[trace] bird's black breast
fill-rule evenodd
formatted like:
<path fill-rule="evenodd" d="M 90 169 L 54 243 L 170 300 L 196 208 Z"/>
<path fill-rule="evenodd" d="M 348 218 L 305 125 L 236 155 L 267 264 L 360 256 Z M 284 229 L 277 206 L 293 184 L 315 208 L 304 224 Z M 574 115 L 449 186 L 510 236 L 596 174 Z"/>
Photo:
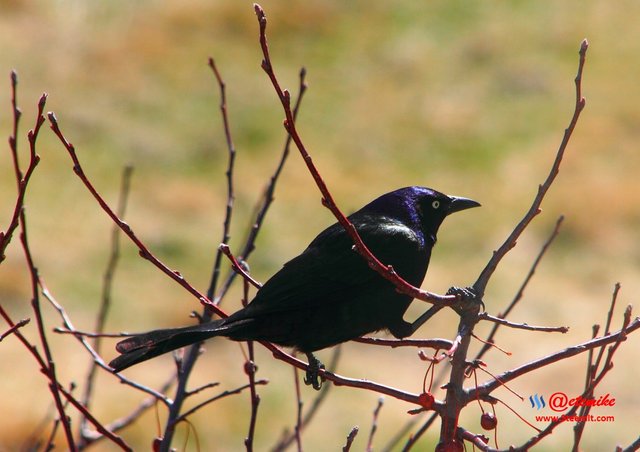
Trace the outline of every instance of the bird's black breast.
<path fill-rule="evenodd" d="M 370 268 L 364 258 L 353 249 L 353 243 L 342 227 L 336 224 L 322 232 L 303 253 L 286 263 L 281 270 L 266 282 L 249 305 L 229 318 L 228 323 L 241 323 L 246 326 L 237 328 L 234 339 L 262 339 L 308 351 L 316 350 L 394 325 L 402 321 L 402 317 L 411 301 L 410 297 L 398 293 L 393 285 Z M 378 259 L 386 265 L 392 265 L 396 272 L 413 285 L 420 285 L 426 272 L 432 246 L 419 229 L 410 227 L 400 221 L 383 217 L 372 218 L 364 216 L 352 220 L 364 242 Z"/>

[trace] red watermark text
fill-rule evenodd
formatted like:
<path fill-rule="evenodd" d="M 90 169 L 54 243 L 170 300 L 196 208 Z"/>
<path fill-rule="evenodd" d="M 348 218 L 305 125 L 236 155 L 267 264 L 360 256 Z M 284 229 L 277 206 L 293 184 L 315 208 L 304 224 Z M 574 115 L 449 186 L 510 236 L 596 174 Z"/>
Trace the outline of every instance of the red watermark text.
<path fill-rule="evenodd" d="M 570 407 L 578 406 L 579 407 L 583 406 L 598 407 L 611 407 L 615 405 L 617 399 L 611 397 L 609 393 L 600 396 L 596 398 L 584 398 L 580 396 L 572 398 L 569 398 L 564 392 L 556 392 L 549 397 L 549 407 L 556 412 L 560 412 L 565 410 Z M 598 417 L 607 417 L 605 416 L 595 416 Z M 586 418 L 590 416 L 582 416 Z"/>

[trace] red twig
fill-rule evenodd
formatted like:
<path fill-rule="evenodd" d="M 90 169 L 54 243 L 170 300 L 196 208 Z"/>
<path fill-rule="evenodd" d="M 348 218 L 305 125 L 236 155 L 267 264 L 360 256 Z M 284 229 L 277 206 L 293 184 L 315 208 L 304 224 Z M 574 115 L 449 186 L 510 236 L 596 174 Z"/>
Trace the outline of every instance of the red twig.
<path fill-rule="evenodd" d="M 0 342 L 6 338 L 8 336 L 14 333 L 20 328 L 24 327 L 26 325 L 30 322 L 30 318 L 26 318 L 17 322 L 7 330 L 3 333 L 0 336 Z"/>
<path fill-rule="evenodd" d="M 352 340 L 352 341 L 372 345 L 385 346 L 393 348 L 402 347 L 408 347 L 429 348 L 438 350 L 443 349 L 448 350 L 453 346 L 453 342 L 449 340 L 436 338 L 432 339 L 392 339 L 369 337 L 363 337 Z"/>
<path fill-rule="evenodd" d="M 566 333 L 569 331 L 569 327 L 565 326 L 554 327 L 530 325 L 526 323 L 519 323 L 511 322 L 499 317 L 492 316 L 486 312 L 479 313 L 479 320 L 484 320 L 496 323 L 497 324 L 507 326 L 511 328 L 517 329 L 521 329 L 530 331 L 551 332 L 557 332 Z"/>
<path fill-rule="evenodd" d="M 392 266 L 383 264 L 375 257 L 364 243 L 353 225 L 339 209 L 299 135 L 296 127 L 295 120 L 291 106 L 290 91 L 282 89 L 273 69 L 270 57 L 266 34 L 267 18 L 260 5 L 254 3 L 254 7 L 260 27 L 260 43 L 263 55 L 262 67 L 270 79 L 282 105 L 285 115 L 284 126 L 298 149 L 306 165 L 322 195 L 322 204 L 331 211 L 353 241 L 356 250 L 367 262 L 372 269 L 394 284 L 398 291 L 411 297 L 432 303 L 449 304 L 457 300 L 456 296 L 442 296 L 422 290 L 408 283 L 396 273 Z"/>
<path fill-rule="evenodd" d="M 552 363 L 566 359 L 599 347 L 624 341 L 629 334 L 640 328 L 640 318 L 635 318 L 623 329 L 613 333 L 572 346 L 542 358 L 532 361 L 514 369 L 505 372 L 497 376 L 492 380 L 468 391 L 465 397 L 472 400 L 490 393 L 501 385 L 532 371 L 542 368 Z"/>
<path fill-rule="evenodd" d="M 345 452 L 349 452 L 351 448 L 352 444 L 355 439 L 355 438 L 359 431 L 359 427 L 358 426 L 354 426 L 351 430 L 350 432 L 347 436 L 347 438 L 345 446 L 343 446 L 342 451 Z"/>
<path fill-rule="evenodd" d="M 223 254 L 228 257 L 232 264 L 233 270 L 241 275 L 244 279 L 247 282 L 259 289 L 262 287 L 262 284 L 251 277 L 244 268 L 242 264 L 239 263 L 233 254 L 232 254 L 228 245 L 224 243 L 221 243 L 218 248 L 221 252 Z"/>
<path fill-rule="evenodd" d="M 35 142 L 40 128 L 44 120 L 42 116 L 47 97 L 44 93 L 40 99 L 38 105 L 38 115 L 35 127 L 27 133 L 30 147 L 30 157 L 28 166 L 26 172 L 23 177 L 19 164 L 19 158 L 17 146 L 17 140 L 18 122 L 21 116 L 21 112 L 16 103 L 17 95 L 16 91 L 17 79 L 16 73 L 12 71 L 12 87 L 13 93 L 12 97 L 13 115 L 14 119 L 13 126 L 13 135 L 9 137 L 9 141 L 17 184 L 18 192 L 11 219 L 5 231 L 0 231 L 0 264 L 5 258 L 5 251 L 10 242 L 23 214 L 24 201 L 28 184 L 34 171 L 40 160 L 40 156 L 35 153 Z"/>
<path fill-rule="evenodd" d="M 44 353 L 45 360 L 42 370 L 49 380 L 49 386 L 66 438 L 68 448 L 73 451 L 78 450 L 71 431 L 71 424 L 60 396 L 62 388 L 58 381 L 55 365 L 46 334 L 39 299 L 38 271 L 33 260 L 28 241 L 26 218 L 23 205 L 28 180 L 39 160 L 36 150 L 36 144 L 40 129 L 45 120 L 43 114 L 47 95 L 43 93 L 38 104 L 38 112 L 34 128 L 28 132 L 30 163 L 25 177 L 19 180 L 19 196 L 14 215 L 18 214 L 21 228 L 20 237 L 30 276 L 32 297 L 31 304 L 34 313 L 41 346 Z M 17 178 L 20 174 L 19 163 L 16 159 L 15 164 Z M 11 237 L 12 230 L 8 230 L 6 237 Z M 17 147 L 13 156 L 17 159 Z M 19 118 L 20 114 L 16 114 L 13 118 Z M 17 125 L 13 128 L 18 130 Z M 13 86 L 15 91 L 15 82 Z"/>
<path fill-rule="evenodd" d="M 98 192 L 85 174 L 72 144 L 68 142 L 59 128 L 58 121 L 53 113 L 48 113 L 52 129 L 66 149 L 74 165 L 73 169 L 104 211 L 118 226 L 125 234 L 138 248 L 142 256 L 179 284 L 198 299 L 203 305 L 210 306 L 222 317 L 229 316 L 221 309 L 215 305 L 185 280 L 179 272 L 172 270 L 156 257 L 136 235 L 130 226 L 118 217 Z M 326 371 L 321 371 L 322 376 L 337 385 L 349 386 L 373 391 L 415 404 L 419 404 L 418 395 L 369 381 L 348 378 Z M 309 365 L 290 355 L 271 343 L 260 341 L 260 343 L 271 351 L 276 358 L 305 371 Z"/>
<path fill-rule="evenodd" d="M 209 307 L 217 314 L 222 317 L 227 317 L 227 314 L 214 304 L 204 295 L 187 282 L 183 276 L 178 271 L 172 270 L 156 257 L 137 236 L 131 227 L 125 222 L 119 218 L 98 192 L 85 174 L 83 170 L 73 145 L 68 141 L 60 130 L 57 118 L 53 112 L 48 112 L 48 118 L 52 129 L 63 145 L 66 149 L 74 165 L 73 170 L 93 196 L 105 212 L 138 248 L 140 256 L 149 261 L 199 300 L 202 305 Z"/>
<path fill-rule="evenodd" d="M 505 310 L 498 315 L 498 319 L 505 319 L 511 312 L 522 298 L 525 290 L 535 273 L 537 268 L 546 252 L 559 233 L 564 217 L 560 216 L 556 222 L 551 234 L 547 239 L 536 257 L 528 273 L 515 296 Z M 475 359 L 481 359 L 484 355 L 493 345 L 495 337 L 500 326 L 500 322 L 496 322 L 485 341 L 485 345 L 478 352 Z"/>
<path fill-rule="evenodd" d="M 530 208 L 505 241 L 493 254 L 490 260 L 479 276 L 473 287 L 481 299 L 484 294 L 485 289 L 491 276 L 504 256 L 515 246 L 518 239 L 522 233 L 533 219 L 536 216 L 541 212 L 540 207 L 545 196 L 555 179 L 558 173 L 567 146 L 572 135 L 581 113 L 584 108 L 586 101 L 582 94 L 582 77 L 588 46 L 587 39 L 582 41 L 579 53 L 579 62 L 577 74 L 575 78 L 575 103 L 574 112 L 568 127 L 565 130 L 563 138 L 559 146 L 554 162 L 548 175 L 544 183 L 539 186 L 537 195 L 534 199 Z"/>

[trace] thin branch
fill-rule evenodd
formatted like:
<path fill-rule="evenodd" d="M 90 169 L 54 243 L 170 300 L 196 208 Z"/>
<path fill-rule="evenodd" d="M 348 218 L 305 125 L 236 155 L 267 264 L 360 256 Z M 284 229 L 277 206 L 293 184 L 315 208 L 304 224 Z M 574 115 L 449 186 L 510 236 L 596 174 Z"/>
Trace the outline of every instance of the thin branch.
<path fill-rule="evenodd" d="M 582 94 L 582 77 L 588 46 L 587 39 L 582 41 L 579 53 L 579 62 L 577 74 L 575 78 L 575 103 L 574 112 L 568 127 L 565 130 L 563 138 L 556 154 L 555 160 L 547 177 L 543 184 L 539 185 L 537 194 L 533 201 L 531 206 L 520 222 L 516 226 L 512 232 L 502 245 L 494 252 L 490 260 L 479 276 L 473 287 L 481 298 L 490 279 L 503 257 L 515 246 L 518 239 L 529 224 L 541 211 L 540 207 L 545 196 L 555 179 L 558 173 L 566 149 L 570 139 L 576 126 L 581 113 L 585 107 L 586 101 Z"/>
<path fill-rule="evenodd" d="M 372 345 L 385 346 L 393 348 L 402 347 L 408 347 L 429 348 L 437 350 L 443 349 L 448 350 L 453 346 L 453 341 L 445 339 L 433 338 L 435 339 L 393 339 L 369 337 L 360 337 L 352 341 Z"/>
<path fill-rule="evenodd" d="M 82 333 L 76 331 L 71 320 L 62 306 L 55 298 L 48 288 L 44 280 L 40 277 L 39 284 L 42 290 L 42 294 L 58 313 L 62 320 L 63 324 L 66 329 L 60 331 L 74 335 L 81 344 L 88 352 L 94 360 L 98 366 L 115 376 L 121 383 L 132 387 L 148 394 L 155 398 L 159 401 L 168 406 L 173 402 L 161 392 L 152 389 L 148 387 L 122 376 L 122 373 L 113 374 L 110 367 L 106 364 L 102 358 L 93 348 L 85 338 L 86 334 Z M 57 327 L 54 331 L 60 330 Z"/>
<path fill-rule="evenodd" d="M 97 419 L 87 412 L 83 405 L 79 402 L 66 390 L 56 380 L 53 384 L 62 395 L 80 412 L 87 416 L 88 420 L 106 437 L 115 444 L 119 446 L 124 450 L 132 450 L 122 439 L 105 428 Z M 45 360 L 34 345 L 32 345 L 20 331 L 20 329 L 15 329 L 14 334 L 31 354 L 38 364 L 42 372 L 47 375 L 48 371 L 47 364 Z M 0 314 L 8 324 L 12 327 L 16 325 L 0 303 Z"/>
<path fill-rule="evenodd" d="M 120 254 L 120 230 L 114 223 L 111 235 L 111 248 L 106 269 L 104 274 L 101 301 L 96 322 L 95 330 L 96 334 L 93 339 L 93 348 L 98 356 L 100 353 L 102 335 L 111 303 L 111 294 L 114 277 Z M 124 218 L 128 198 L 130 183 L 133 167 L 128 166 L 123 169 L 122 179 L 117 212 L 118 218 Z M 85 381 L 85 385 L 82 400 L 83 405 L 88 409 L 90 409 L 94 387 L 98 366 L 95 360 L 92 360 Z M 86 446 L 83 433 L 86 429 L 86 419 L 82 418 L 79 423 L 80 441 L 79 447 L 82 448 Z"/>
<path fill-rule="evenodd" d="M 288 448 L 295 440 L 298 445 L 298 450 L 301 450 L 301 442 L 299 437 L 306 426 L 309 425 L 322 405 L 327 399 L 333 385 L 323 385 L 321 389 L 309 406 L 308 410 L 302 416 L 302 404 L 300 396 L 297 394 L 298 406 L 296 424 L 293 433 L 289 433 L 286 429 L 283 433 L 282 437 L 275 446 L 270 449 L 273 451 L 282 451 Z M 327 365 L 327 369 L 331 372 L 335 372 L 341 356 L 342 346 L 339 344 L 333 348 L 333 353 L 331 359 Z M 295 375 L 295 383 L 297 390 L 299 394 L 299 383 L 298 368 L 294 367 Z"/>
<path fill-rule="evenodd" d="M 49 380 L 49 388 L 54 400 L 67 442 L 68 448 L 73 451 L 78 450 L 71 431 L 71 425 L 60 395 L 61 389 L 56 372 L 55 364 L 46 333 L 39 299 L 38 270 L 35 265 L 28 240 L 26 217 L 23 205 L 19 210 L 21 234 L 20 238 L 31 281 L 31 290 L 32 294 L 31 305 L 34 312 L 40 343 L 44 353 L 46 363 L 42 370 Z M 36 144 L 40 129 L 45 120 L 43 113 L 46 101 L 46 94 L 40 98 L 35 126 L 28 133 L 28 139 L 30 151 L 30 164 L 26 174 L 29 175 L 29 169 L 34 168 L 40 158 L 36 152 Z M 22 187 L 21 194 L 23 203 L 27 182 L 26 176 L 19 183 Z"/>
<path fill-rule="evenodd" d="M 369 452 L 373 451 L 373 442 L 374 436 L 377 430 L 378 424 L 378 420 L 379 414 L 384 403 L 384 397 L 379 397 L 377 405 L 373 413 L 372 425 L 371 428 L 367 443 L 367 448 L 365 449 Z"/>
<path fill-rule="evenodd" d="M 353 225 L 339 209 L 299 135 L 296 126 L 291 105 L 291 97 L 289 91 L 282 89 L 273 69 L 270 57 L 266 34 L 267 19 L 265 13 L 259 4 L 253 4 L 258 19 L 260 30 L 260 43 L 263 55 L 262 68 L 269 77 L 282 105 L 285 115 L 284 126 L 298 149 L 306 165 L 322 195 L 322 204 L 330 210 L 345 230 L 354 243 L 355 249 L 367 262 L 369 266 L 383 277 L 393 283 L 398 291 L 419 300 L 446 305 L 454 302 L 459 298 L 451 295 L 443 296 L 424 291 L 408 283 L 396 273 L 392 266 L 385 265 L 375 257 L 364 243 Z"/>
<path fill-rule="evenodd" d="M 433 413 L 425 422 L 415 434 L 411 435 L 403 447 L 402 452 L 406 452 L 410 450 L 422 436 L 431 426 L 438 417 L 438 413 Z"/>
<path fill-rule="evenodd" d="M 56 327 L 52 330 L 56 333 L 63 334 L 70 334 L 75 336 L 79 336 L 89 338 L 95 338 L 99 337 L 104 338 L 118 338 L 129 337 L 135 335 L 134 333 L 121 332 L 117 333 L 99 333 L 76 330 L 60 327 Z"/>
<path fill-rule="evenodd" d="M 615 337 L 614 345 L 610 347 L 605 364 L 599 374 L 580 396 L 582 398 L 587 398 L 593 393 L 595 389 L 605 376 L 613 367 L 612 360 L 614 354 L 621 342 L 625 340 L 628 333 L 636 329 L 640 323 L 640 318 L 636 318 L 632 324 L 631 319 L 631 309 L 630 305 L 625 312 L 622 328 L 619 333 L 603 337 L 602 339 L 611 336 Z M 557 420 L 552 421 L 544 430 L 530 439 L 521 446 L 517 448 L 510 448 L 510 450 L 517 451 L 527 451 L 547 436 L 550 435 L 557 426 L 563 423 L 563 417 L 559 416 Z M 577 404 L 564 414 L 564 418 L 575 416 L 580 408 Z M 602 347 L 607 344 L 601 344 Z"/>
<path fill-rule="evenodd" d="M 104 427 L 111 432 L 117 432 L 129 426 L 139 419 L 144 412 L 158 403 L 158 398 L 153 396 L 145 399 L 133 410 L 127 415 L 121 418 L 115 420 Z M 88 445 L 92 444 L 105 438 L 101 432 L 86 429 L 82 431 L 82 438 L 86 441 Z M 172 386 L 175 381 L 175 377 L 171 376 L 159 389 L 159 392 L 164 393 Z"/>
<path fill-rule="evenodd" d="M 17 75 L 12 71 L 12 87 L 13 91 L 12 98 L 13 111 L 14 115 L 13 134 L 9 139 L 12 156 L 18 189 L 18 193 L 16 199 L 12 216 L 8 226 L 3 233 L 0 229 L 0 263 L 4 261 L 5 257 L 5 251 L 11 240 L 14 233 L 18 226 L 23 215 L 24 201 L 28 184 L 40 160 L 40 156 L 35 153 L 35 143 L 41 126 L 44 119 L 42 115 L 45 105 L 47 97 L 46 93 L 41 96 L 38 103 L 38 114 L 35 127 L 27 133 L 30 147 L 30 157 L 28 166 L 26 172 L 23 177 L 19 165 L 17 143 L 17 138 L 18 122 L 21 116 L 21 112 L 16 103 L 16 94 Z"/>
<path fill-rule="evenodd" d="M 252 452 L 255 433 L 255 429 L 257 421 L 257 414 L 260 401 L 260 397 L 257 393 L 255 376 L 257 371 L 257 365 L 255 364 L 254 343 L 253 341 L 247 341 L 248 355 L 248 359 L 245 363 L 245 372 L 249 379 L 251 412 L 248 433 L 244 441 L 247 452 Z M 245 279 L 244 284 L 243 304 L 246 308 L 249 298 L 249 281 Z"/>
<path fill-rule="evenodd" d="M 226 173 L 227 187 L 227 200 L 222 231 L 222 241 L 226 243 L 230 237 L 230 228 L 234 202 L 234 182 L 233 177 L 236 152 L 232 137 L 227 113 L 226 92 L 226 86 L 212 58 L 209 58 L 209 65 L 216 79 L 220 93 L 220 109 L 228 153 L 228 160 Z M 178 383 L 173 404 L 170 407 L 165 429 L 160 446 L 160 451 L 165 452 L 170 449 L 175 431 L 175 426 L 188 392 L 186 386 L 191 373 L 200 354 L 201 343 L 197 342 L 188 348 L 179 366 L 178 373 Z M 211 278 L 207 293 L 208 300 L 213 300 L 218 282 L 222 260 L 222 250 L 218 249 L 215 256 Z M 198 317 L 202 323 L 209 321 L 215 313 L 221 314 L 219 309 L 210 309 L 205 306 L 202 315 Z M 211 306 L 217 306 L 218 302 L 214 301 Z"/>
<path fill-rule="evenodd" d="M 12 70 L 10 74 L 11 84 L 11 103 L 13 116 L 12 127 L 12 134 L 9 138 L 9 143 L 12 156 L 15 178 L 18 185 L 18 190 L 20 190 L 20 182 L 23 178 L 20 167 L 18 151 L 18 138 L 19 122 L 22 115 L 22 112 L 17 103 L 17 90 L 18 78 L 16 70 Z"/>
<path fill-rule="evenodd" d="M 616 447 L 616 452 L 635 452 L 639 450 L 640 450 L 640 435 L 634 442 L 627 447 L 623 449 L 620 447 Z"/>
<path fill-rule="evenodd" d="M 566 333 L 569 331 L 569 327 L 565 326 L 554 327 L 530 325 L 526 323 L 517 323 L 509 321 L 499 317 L 492 316 L 486 312 L 479 313 L 478 319 L 493 322 L 497 324 L 507 326 L 511 328 L 527 330 L 531 331 L 548 332 L 557 332 Z"/>
<path fill-rule="evenodd" d="M 231 261 L 233 270 L 238 273 L 243 277 L 245 281 L 249 283 L 259 290 L 262 286 L 262 284 L 251 277 L 244 267 L 233 255 L 230 250 L 230 248 L 226 243 L 221 243 L 218 248 L 221 252 L 223 254 Z"/>
<path fill-rule="evenodd" d="M 225 173 L 227 181 L 227 200 L 223 225 L 221 243 L 228 243 L 230 239 L 230 227 L 235 196 L 234 193 L 234 182 L 233 177 L 236 152 L 231 133 L 230 128 L 227 110 L 226 93 L 226 85 L 221 75 L 216 66 L 213 58 L 209 58 L 208 63 L 214 74 L 220 91 L 220 109 L 228 153 L 228 165 Z M 207 294 L 209 299 L 213 299 L 217 288 L 222 260 L 222 251 L 219 247 L 216 252 L 210 284 Z"/>
<path fill-rule="evenodd" d="M 246 384 L 232 390 L 228 390 L 221 393 L 208 399 L 201 403 L 195 406 L 189 410 L 181 414 L 175 421 L 176 424 L 187 419 L 186 418 L 205 406 L 220 399 L 228 396 L 237 394 L 241 392 L 246 389 L 250 388 L 250 384 Z M 268 380 L 264 379 L 260 379 L 255 381 L 255 385 L 264 385 L 268 384 Z"/>
<path fill-rule="evenodd" d="M 559 233 L 560 228 L 564 220 L 564 216 L 560 216 L 556 222 L 554 227 L 550 235 L 541 248 L 521 286 L 511 302 L 503 312 L 498 315 L 499 318 L 504 319 L 508 316 L 522 298 L 524 292 L 535 273 L 544 255 Z M 488 336 L 483 346 L 476 355 L 475 359 L 481 359 L 488 350 L 490 350 L 495 341 L 495 337 L 501 324 L 496 322 Z"/>
<path fill-rule="evenodd" d="M 26 318 L 17 322 L 7 330 L 3 333 L 0 336 L 0 342 L 10 335 L 14 333 L 20 328 L 24 327 L 26 325 L 30 322 L 30 318 Z"/>
<path fill-rule="evenodd" d="M 583 392 L 585 398 L 592 398 L 597 385 L 607 372 L 613 368 L 613 357 L 621 343 L 626 338 L 621 334 L 619 338 L 613 345 L 608 348 L 607 355 L 604 362 L 600 368 L 601 359 L 604 353 L 606 346 L 602 345 L 597 359 L 594 365 L 586 370 L 590 378 L 588 379 Z M 578 452 L 580 449 L 580 442 L 587 422 L 577 422 L 574 428 L 574 440 L 573 451 Z M 605 334 L 609 333 L 612 317 L 620 287 L 620 284 L 616 284 L 612 298 L 606 324 Z M 624 313 L 622 331 L 629 325 L 631 318 L 631 306 L 628 306 Z M 590 413 L 592 406 L 586 405 L 580 407 L 578 415 L 584 420 Z"/>
<path fill-rule="evenodd" d="M 566 359 L 599 347 L 618 342 L 624 341 L 629 334 L 640 328 L 640 318 L 636 317 L 623 329 L 613 333 L 572 346 L 542 358 L 532 361 L 514 369 L 509 370 L 499 375 L 494 379 L 473 389 L 466 391 L 466 399 L 474 400 L 487 394 L 489 394 L 499 386 L 532 371 L 535 371 L 552 363 Z"/>
<path fill-rule="evenodd" d="M 274 200 L 274 195 L 277 183 L 282 172 L 290 152 L 291 136 L 287 134 L 279 162 L 262 196 L 258 201 L 254 210 L 255 215 L 248 234 L 238 256 L 243 261 L 247 261 L 250 255 L 255 248 L 255 242 L 261 229 L 269 209 Z M 298 93 L 293 112 L 294 118 L 297 118 L 303 97 L 308 87 L 306 80 L 306 71 L 303 67 L 299 73 L 299 82 Z M 236 272 L 230 272 L 218 295 L 214 301 L 218 301 L 223 298 L 237 274 Z"/>
<path fill-rule="evenodd" d="M 347 436 L 347 438 L 345 446 L 343 446 L 342 451 L 345 452 L 349 452 L 351 448 L 352 444 L 355 439 L 355 438 L 359 431 L 359 427 L 358 426 L 354 426 L 351 430 L 350 432 Z"/>
<path fill-rule="evenodd" d="M 137 236 L 131 227 L 125 222 L 119 218 L 98 192 L 85 174 L 81 165 L 74 147 L 65 137 L 59 127 L 58 121 L 54 113 L 48 112 L 48 118 L 52 129 L 67 151 L 74 165 L 73 170 L 93 196 L 106 214 L 110 217 L 135 245 L 138 247 L 140 256 L 149 261 L 199 300 L 202 305 L 210 307 L 215 313 L 222 317 L 227 317 L 227 314 L 214 304 L 204 295 L 187 282 L 183 276 L 177 271 L 171 269 L 156 257 Z"/>

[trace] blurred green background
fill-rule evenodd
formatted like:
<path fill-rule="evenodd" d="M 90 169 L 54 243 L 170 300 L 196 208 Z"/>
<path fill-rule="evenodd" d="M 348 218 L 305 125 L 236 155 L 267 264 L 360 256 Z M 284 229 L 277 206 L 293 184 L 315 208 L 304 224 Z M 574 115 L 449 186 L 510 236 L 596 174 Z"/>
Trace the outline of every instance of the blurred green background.
<path fill-rule="evenodd" d="M 624 305 L 635 302 L 638 294 L 640 170 L 639 138 L 640 4 L 632 0 L 471 2 L 457 0 L 415 1 L 273 1 L 265 2 L 273 61 L 282 84 L 295 92 L 299 67 L 307 67 L 309 88 L 300 114 L 299 131 L 340 206 L 349 213 L 383 192 L 415 183 L 479 200 L 484 207 L 450 218 L 442 229 L 424 287 L 437 292 L 473 282 L 492 253 L 525 212 L 547 172 L 573 109 L 577 51 L 583 37 L 590 41 L 584 84 L 587 105 L 567 152 L 560 175 L 537 218 L 494 275 L 485 299 L 489 313 L 496 314 L 509 302 L 560 213 L 567 217 L 562 231 L 512 318 L 532 324 L 570 325 L 567 336 L 502 330 L 497 342 L 514 355 L 488 354 L 488 369 L 495 374 L 590 337 L 593 323 L 603 324 L 614 282 L 622 282 L 616 328 Z M 15 67 L 19 75 L 19 102 L 23 110 L 22 163 L 26 162 L 25 131 L 33 124 L 37 98 L 45 91 L 65 133 L 75 145 L 89 177 L 109 202 L 116 203 L 122 166 L 135 166 L 127 221 L 155 254 L 205 292 L 214 254 L 220 239 L 225 197 L 226 148 L 218 108 L 218 90 L 206 61 L 213 55 L 227 83 L 230 121 L 236 146 L 236 196 L 231 245 L 236 250 L 246 231 L 251 212 L 279 159 L 284 137 L 281 108 L 260 63 L 256 21 L 250 1 L 36 1 L 2 0 L 0 6 L 0 131 L 7 137 L 11 129 L 9 72 Z M 110 222 L 72 172 L 67 153 L 45 126 L 38 147 L 42 160 L 29 187 L 27 210 L 32 247 L 41 274 L 79 329 L 92 330 L 109 248 Z M 255 278 L 264 281 L 333 220 L 296 152 L 288 162 L 250 264 Z M 136 249 L 126 242 L 114 289 L 114 310 L 108 322 L 109 331 L 134 331 L 185 324 L 198 303 L 136 254 Z M 46 381 L 25 349 L 12 336 L 0 344 L 2 362 L 0 450 L 19 450 L 52 409 Z M 617 402 L 614 408 L 594 410 L 596 415 L 616 415 L 615 423 L 587 425 L 584 450 L 600 450 L 636 440 L 640 401 L 637 384 L 639 340 L 633 335 L 617 355 L 614 368 L 596 394 L 612 393 Z M 364 449 L 378 395 L 337 387 L 303 438 L 308 450 L 337 450 L 354 424 L 361 427 L 354 449 Z M 418 392 L 425 371 L 414 350 L 389 350 L 347 343 L 338 372 Z M 291 370 L 258 347 L 259 376 L 272 382 L 259 390 L 261 400 L 255 448 L 267 450 L 296 419 Z M 192 418 L 202 450 L 241 450 L 249 416 L 248 393 L 211 405 Z M 530 421 L 536 413 L 526 399 L 530 394 L 581 393 L 586 357 L 580 356 L 510 384 L 526 400 L 522 402 L 504 389 L 496 393 Z M 214 380 L 227 390 L 245 382 L 239 345 L 219 339 L 208 344 L 192 385 Z M 0 301 L 15 319 L 31 316 L 28 274 L 16 236 L 0 269 Z M 113 377 L 102 372 L 93 411 L 104 423 L 128 413 L 145 396 L 116 383 Z M 82 384 L 90 359 L 72 337 L 55 337 L 51 340 L 62 381 Z M 380 450 L 409 419 L 408 405 L 387 399 L 380 416 L 374 447 Z M 15 201 L 15 184 L 8 147 L 0 163 L 0 210 L 5 228 Z M 520 444 L 535 432 L 499 405 L 499 445 Z M 129 370 L 127 374 L 156 388 L 173 370 L 168 356 Z M 139 450 L 148 449 L 157 429 L 153 410 L 121 435 Z M 453 337 L 456 317 L 444 312 L 420 331 L 419 337 Z M 565 424 L 539 450 L 560 450 L 571 444 L 572 427 Z M 462 425 L 479 433 L 479 408 L 471 407 L 464 411 Z M 235 290 L 224 303 L 227 311 L 239 307 L 240 292 Z M 432 450 L 438 427 L 420 443 L 418 450 Z M 58 316 L 46 307 L 47 326 L 59 326 Z M 182 450 L 187 427 L 183 425 L 175 445 Z M 114 355 L 111 341 L 103 347 L 106 359 Z M 315 394 L 305 387 L 302 398 L 308 403 Z M 34 322 L 23 331 L 36 340 Z M 188 450 L 197 450 L 193 434 L 186 442 Z M 425 308 L 416 302 L 411 316 Z"/>

